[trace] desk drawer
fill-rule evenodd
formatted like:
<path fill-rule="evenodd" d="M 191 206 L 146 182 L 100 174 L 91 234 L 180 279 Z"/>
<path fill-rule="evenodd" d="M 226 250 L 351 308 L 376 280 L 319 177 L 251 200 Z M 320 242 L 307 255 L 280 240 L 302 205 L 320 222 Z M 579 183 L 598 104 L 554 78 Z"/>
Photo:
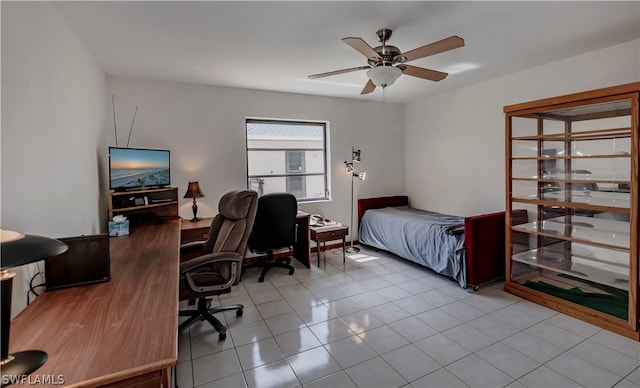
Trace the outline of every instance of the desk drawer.
<path fill-rule="evenodd" d="M 323 231 L 317 232 L 312 229 L 311 230 L 312 237 L 311 235 L 312 240 L 319 241 L 331 240 L 340 239 L 348 234 L 348 228 L 342 228 L 342 229 Z"/>
<path fill-rule="evenodd" d="M 197 241 L 202 241 L 207 240 L 208 236 L 209 228 L 204 228 L 200 229 L 181 230 L 181 244 Z"/>

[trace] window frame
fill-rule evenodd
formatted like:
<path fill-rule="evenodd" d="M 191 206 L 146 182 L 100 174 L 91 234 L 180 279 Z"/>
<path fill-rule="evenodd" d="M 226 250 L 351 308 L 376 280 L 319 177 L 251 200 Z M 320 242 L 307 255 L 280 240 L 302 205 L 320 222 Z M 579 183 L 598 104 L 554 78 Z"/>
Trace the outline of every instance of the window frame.
<path fill-rule="evenodd" d="M 263 178 L 267 176 L 263 175 L 249 175 L 249 151 L 296 151 L 300 152 L 313 151 L 322 151 L 324 159 L 323 162 L 324 172 L 316 173 L 308 173 L 306 172 L 298 174 L 293 173 L 275 174 L 268 175 L 268 177 L 278 178 L 283 176 L 286 180 L 289 177 L 303 176 L 305 182 L 308 176 L 323 176 L 324 184 L 324 196 L 311 198 L 297 198 L 298 202 L 307 203 L 316 202 L 331 201 L 331 188 L 330 184 L 331 180 L 329 138 L 329 122 L 321 120 L 302 120 L 288 119 L 266 118 L 246 117 L 244 130 L 246 143 L 245 151 L 246 169 L 246 177 L 245 181 L 248 189 L 255 189 L 250 181 L 253 178 Z M 268 124 L 316 126 L 323 128 L 323 149 L 313 148 L 249 148 L 248 123 Z M 285 164 L 285 172 L 289 168 Z"/>

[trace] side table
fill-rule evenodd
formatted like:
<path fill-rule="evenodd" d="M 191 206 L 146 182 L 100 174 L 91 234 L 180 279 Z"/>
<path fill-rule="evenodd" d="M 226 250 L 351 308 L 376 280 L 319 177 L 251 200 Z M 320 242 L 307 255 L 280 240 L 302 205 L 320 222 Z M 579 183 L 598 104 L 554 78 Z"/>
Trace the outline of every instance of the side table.
<path fill-rule="evenodd" d="M 320 265 L 320 243 L 323 242 L 325 253 L 325 261 L 326 259 L 326 241 L 337 240 L 342 239 L 343 261 L 345 263 L 345 247 L 346 241 L 345 241 L 349 228 L 343 225 L 337 225 L 335 226 L 310 226 L 310 239 L 317 243 L 317 252 L 318 268 Z"/>

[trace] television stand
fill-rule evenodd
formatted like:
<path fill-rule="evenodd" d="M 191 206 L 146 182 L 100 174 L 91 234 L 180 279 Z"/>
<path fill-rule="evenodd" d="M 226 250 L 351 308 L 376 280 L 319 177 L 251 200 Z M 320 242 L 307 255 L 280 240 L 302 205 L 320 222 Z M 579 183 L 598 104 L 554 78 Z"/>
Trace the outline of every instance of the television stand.
<path fill-rule="evenodd" d="M 111 192 L 109 198 L 109 221 L 112 221 L 114 215 L 122 215 L 126 217 L 133 223 L 149 223 L 149 219 L 178 218 L 178 193 L 176 187 L 166 187 L 162 188 L 128 191 L 121 191 Z"/>

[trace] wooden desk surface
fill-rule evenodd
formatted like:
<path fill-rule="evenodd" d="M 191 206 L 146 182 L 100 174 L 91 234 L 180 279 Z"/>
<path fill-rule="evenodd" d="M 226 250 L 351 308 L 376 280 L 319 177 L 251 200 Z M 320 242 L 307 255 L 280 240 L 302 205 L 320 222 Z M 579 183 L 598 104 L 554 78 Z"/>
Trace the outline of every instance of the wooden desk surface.
<path fill-rule="evenodd" d="M 176 221 L 132 228 L 129 236 L 110 237 L 111 281 L 104 283 L 82 286 L 61 290 L 45 292 L 13 319 L 11 326 L 10 353 L 33 349 L 45 351 L 48 355 L 48 361 L 31 375 L 62 375 L 66 386 L 82 387 L 103 385 L 162 371 L 177 363 L 177 344 L 180 224 Z"/>

